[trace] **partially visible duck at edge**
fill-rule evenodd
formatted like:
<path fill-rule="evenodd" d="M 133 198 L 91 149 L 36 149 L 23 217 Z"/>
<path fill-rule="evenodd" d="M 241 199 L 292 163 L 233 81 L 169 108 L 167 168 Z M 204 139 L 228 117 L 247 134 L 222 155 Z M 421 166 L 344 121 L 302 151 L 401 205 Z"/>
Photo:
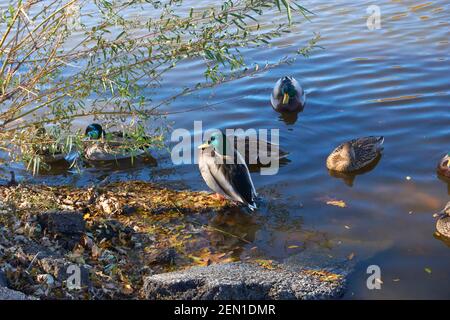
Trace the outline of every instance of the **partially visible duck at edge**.
<path fill-rule="evenodd" d="M 450 178 L 450 153 L 447 153 L 440 161 L 438 165 L 438 173 L 445 177 Z"/>
<path fill-rule="evenodd" d="M 436 226 L 436 230 L 443 236 L 447 238 L 450 238 L 450 200 L 446 205 L 443 210 L 439 212 L 434 214 L 433 217 L 437 218 Z"/>

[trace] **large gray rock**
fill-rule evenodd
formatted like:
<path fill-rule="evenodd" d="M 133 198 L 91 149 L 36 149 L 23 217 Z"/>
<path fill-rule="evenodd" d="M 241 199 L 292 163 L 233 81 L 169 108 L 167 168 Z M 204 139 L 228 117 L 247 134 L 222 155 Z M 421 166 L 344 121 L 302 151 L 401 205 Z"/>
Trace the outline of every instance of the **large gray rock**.
<path fill-rule="evenodd" d="M 306 269 L 295 271 L 291 268 L 287 269 L 282 265 L 278 265 L 273 269 L 267 269 L 255 263 L 233 262 L 235 263 L 218 264 L 205 267 L 194 267 L 184 271 L 159 274 L 148 277 L 144 279 L 143 293 L 147 299 L 223 299 L 227 300 L 254 299 L 327 299 L 340 297 L 343 293 L 345 285 L 345 274 L 330 281 L 325 279 L 323 270 L 317 271 Z"/>
<path fill-rule="evenodd" d="M 26 295 L 21 292 L 9 289 L 5 287 L 1 287 L 0 285 L 0 300 L 35 300 L 35 298 L 31 297 Z"/>

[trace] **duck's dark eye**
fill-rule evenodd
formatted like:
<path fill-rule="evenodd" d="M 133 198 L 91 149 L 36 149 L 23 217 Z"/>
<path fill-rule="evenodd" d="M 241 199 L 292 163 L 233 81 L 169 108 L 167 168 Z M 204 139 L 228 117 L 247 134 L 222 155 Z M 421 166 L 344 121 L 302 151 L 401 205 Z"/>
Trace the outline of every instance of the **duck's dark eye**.
<path fill-rule="evenodd" d="M 215 139 L 214 135 L 213 138 L 212 136 L 210 140 L 212 141 L 216 140 Z"/>

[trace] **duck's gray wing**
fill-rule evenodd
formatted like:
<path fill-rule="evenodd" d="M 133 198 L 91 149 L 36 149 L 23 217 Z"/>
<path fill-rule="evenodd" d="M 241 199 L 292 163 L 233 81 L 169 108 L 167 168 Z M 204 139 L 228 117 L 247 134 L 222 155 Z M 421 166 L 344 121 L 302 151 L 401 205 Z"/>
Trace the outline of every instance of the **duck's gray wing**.
<path fill-rule="evenodd" d="M 225 179 L 229 184 L 233 192 L 237 193 L 245 204 L 254 205 L 254 195 L 253 184 L 249 175 L 248 170 L 244 164 L 223 164 L 220 169 Z"/>

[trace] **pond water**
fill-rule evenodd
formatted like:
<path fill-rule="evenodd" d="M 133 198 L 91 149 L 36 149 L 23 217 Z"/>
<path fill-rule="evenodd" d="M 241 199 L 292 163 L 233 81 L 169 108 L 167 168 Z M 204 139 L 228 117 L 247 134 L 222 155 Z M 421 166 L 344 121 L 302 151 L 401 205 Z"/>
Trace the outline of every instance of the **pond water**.
<path fill-rule="evenodd" d="M 450 129 L 449 4 L 445 1 L 376 1 L 381 10 L 381 29 L 370 31 L 366 25 L 368 1 L 303 1 L 304 6 L 315 13 L 310 22 L 305 21 L 284 37 L 275 41 L 270 48 L 245 50 L 248 61 L 257 63 L 274 62 L 305 44 L 317 32 L 321 34 L 320 47 L 308 58 L 300 57 L 290 65 L 283 65 L 252 77 L 237 80 L 212 89 L 205 89 L 175 101 L 164 111 L 177 112 L 210 104 L 214 106 L 199 111 L 175 113 L 167 116 L 173 127 L 193 130 L 193 120 L 203 120 L 203 128 L 279 128 L 281 149 L 289 152 L 290 162 L 281 167 L 277 175 L 265 176 L 253 173 L 253 181 L 265 204 L 257 224 L 248 225 L 248 219 L 228 218 L 229 230 L 240 234 L 246 230 L 253 244 L 243 244 L 242 256 L 255 245 L 262 249 L 267 258 L 282 259 L 302 251 L 322 249 L 332 256 L 344 255 L 356 262 L 356 270 L 351 277 L 346 298 L 450 298 L 450 244 L 435 236 L 435 221 L 432 214 L 450 200 L 450 183 L 436 176 L 437 161 L 449 150 Z M 326 156 L 340 143 L 356 136 L 383 135 L 385 139 L 384 155 L 372 170 L 349 180 L 331 176 L 325 166 Z M 144 165 L 114 169 L 112 180 L 139 179 L 148 181 L 163 180 L 182 181 L 186 187 L 196 190 L 207 190 L 196 165 L 173 166 L 168 155 L 162 155 L 156 167 Z M 297 119 L 285 119 L 271 108 L 269 96 L 274 83 L 282 75 L 294 75 L 307 92 L 307 106 Z M 183 62 L 170 73 L 156 93 L 148 90 L 156 101 L 179 91 L 180 87 L 203 80 L 203 64 L 201 59 Z M 36 182 L 87 184 L 109 173 L 96 169 L 87 169 L 83 175 L 63 174 L 36 177 Z M 377 265 L 381 268 L 382 290 L 368 290 L 366 286 L 368 265 Z M 344 208 L 327 205 L 329 199 L 342 200 L 348 205 Z M 276 22 L 279 16 L 275 16 L 270 23 Z"/>

